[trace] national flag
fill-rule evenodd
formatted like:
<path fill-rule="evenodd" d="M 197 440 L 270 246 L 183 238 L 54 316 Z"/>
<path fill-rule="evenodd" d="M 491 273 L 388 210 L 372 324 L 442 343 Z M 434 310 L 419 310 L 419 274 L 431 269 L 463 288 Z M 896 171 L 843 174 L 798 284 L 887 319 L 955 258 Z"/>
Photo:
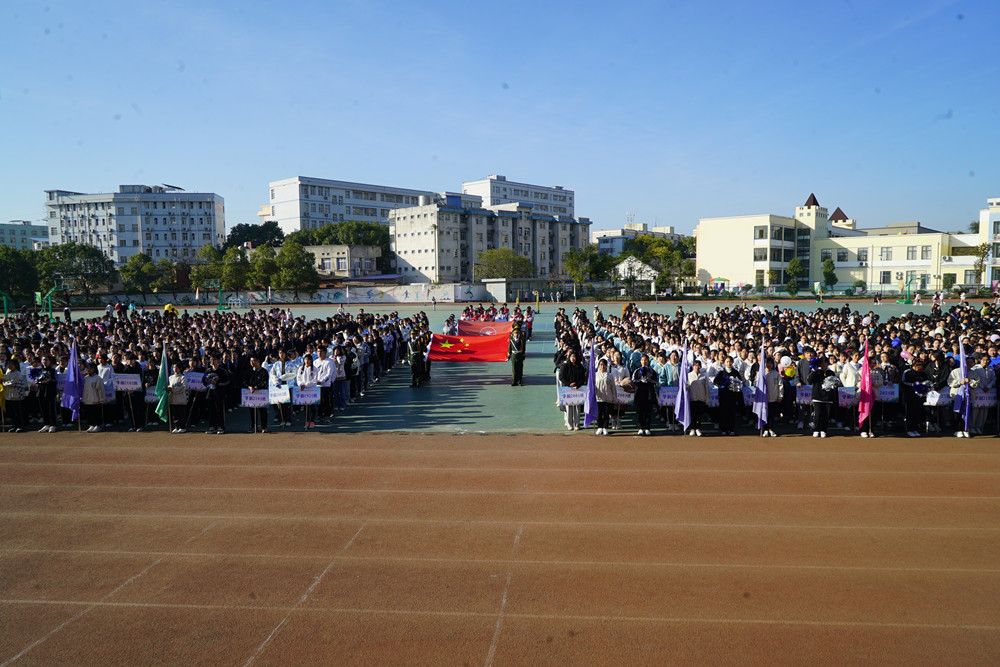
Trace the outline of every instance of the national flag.
<path fill-rule="evenodd" d="M 6 411 L 6 403 L 5 388 L 2 382 L 4 375 L 2 366 L 0 366 L 0 411 Z"/>
<path fill-rule="evenodd" d="M 869 360 L 869 342 L 866 337 L 864 352 L 858 382 L 858 423 L 860 428 L 863 425 L 864 421 L 869 418 L 873 410 L 875 398 L 872 379 L 872 375 Z"/>
<path fill-rule="evenodd" d="M 679 423 L 681 423 L 685 432 L 689 429 L 692 420 L 687 379 L 688 379 L 688 354 L 687 341 L 685 340 L 680 362 L 677 400 L 675 407 L 675 414 Z"/>
<path fill-rule="evenodd" d="M 200 287 L 196 287 L 196 290 L 195 301 L 198 302 L 200 301 Z"/>
<path fill-rule="evenodd" d="M 762 339 L 761 351 L 759 356 L 760 364 L 757 380 L 752 403 L 753 403 L 752 411 L 758 418 L 757 429 L 763 429 L 768 422 L 768 398 L 766 378 L 766 343 Z"/>
<path fill-rule="evenodd" d="M 158 400 L 156 405 L 155 412 L 163 422 L 168 422 L 169 408 L 169 382 L 168 363 L 166 351 L 166 344 L 164 344 L 163 350 L 161 358 L 161 363 L 155 390 L 155 394 Z"/>
<path fill-rule="evenodd" d="M 513 322 L 508 321 L 491 322 L 487 321 L 459 320 L 457 324 L 457 333 L 461 336 L 480 336 L 504 334 L 511 334 Z"/>
<path fill-rule="evenodd" d="M 597 404 L 595 375 L 596 371 L 596 354 L 594 341 L 592 339 L 591 346 L 589 364 L 589 371 L 587 385 L 587 392 L 584 404 L 584 427 L 586 428 L 597 419 L 598 408 Z"/>
<path fill-rule="evenodd" d="M 80 408 L 83 390 L 83 379 L 81 375 L 76 342 L 75 340 L 72 346 L 69 360 L 65 385 L 60 403 L 61 407 L 65 408 L 71 411 L 71 417 L 72 421 L 78 420 L 80 415 Z"/>
<path fill-rule="evenodd" d="M 509 334 L 500 334 L 488 336 L 452 336 L 433 334 L 426 358 L 431 361 L 478 362 L 506 362 L 509 342 Z"/>
<path fill-rule="evenodd" d="M 964 430 L 969 432 L 970 428 L 971 395 L 969 390 L 967 359 L 964 345 L 960 341 L 959 345 L 960 349 L 960 366 L 961 376 L 963 381 L 954 397 L 954 412 L 961 414 L 964 424 Z"/>

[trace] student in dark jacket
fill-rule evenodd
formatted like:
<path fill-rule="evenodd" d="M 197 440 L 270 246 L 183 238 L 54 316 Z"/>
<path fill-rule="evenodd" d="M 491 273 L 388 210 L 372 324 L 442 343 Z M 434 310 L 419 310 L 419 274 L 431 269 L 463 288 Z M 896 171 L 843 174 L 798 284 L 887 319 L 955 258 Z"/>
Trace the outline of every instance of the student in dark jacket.
<path fill-rule="evenodd" d="M 812 386 L 812 400 L 814 419 L 814 426 L 813 437 L 827 438 L 827 430 L 832 408 L 837 400 L 838 389 L 840 385 L 839 377 L 829 368 L 829 359 L 824 355 L 820 355 L 813 363 L 813 369 L 809 375 L 808 381 Z"/>
<path fill-rule="evenodd" d="M 723 369 L 716 374 L 713 382 L 719 390 L 719 421 L 721 434 L 735 435 L 735 424 L 737 412 L 743 404 L 742 391 L 743 384 L 741 376 L 734 368 L 734 364 L 732 356 L 726 356 Z"/>

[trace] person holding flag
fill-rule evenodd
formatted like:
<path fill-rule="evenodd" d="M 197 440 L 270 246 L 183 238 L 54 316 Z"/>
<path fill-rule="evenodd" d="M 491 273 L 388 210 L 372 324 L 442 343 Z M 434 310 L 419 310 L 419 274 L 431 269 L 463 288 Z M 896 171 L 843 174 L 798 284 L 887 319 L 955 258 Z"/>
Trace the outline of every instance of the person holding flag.
<path fill-rule="evenodd" d="M 777 435 L 769 427 L 769 417 L 772 411 L 777 415 L 776 404 L 780 399 L 780 378 L 774 368 L 774 360 L 766 356 L 766 345 L 762 342 L 760 354 L 760 367 L 757 374 L 752 403 L 752 413 L 757 416 L 757 427 L 761 437 L 771 437 Z M 773 383 L 777 385 L 775 389 L 775 399 L 771 401 L 769 377 L 773 373 Z"/>
<path fill-rule="evenodd" d="M 960 360 L 959 367 L 953 370 L 949 377 L 949 384 L 953 400 L 953 411 L 960 416 L 959 430 L 954 435 L 959 438 L 970 438 L 971 409 L 972 399 L 967 363 L 967 359 L 964 341 L 959 341 Z"/>
<path fill-rule="evenodd" d="M 170 396 L 169 387 L 169 374 L 168 376 L 169 363 L 167 358 L 166 343 L 164 343 L 160 365 L 160 371 L 157 380 L 155 394 L 158 400 L 156 405 L 155 412 L 159 418 L 169 426 L 170 422 L 169 417 L 170 413 L 169 400 Z"/>
<path fill-rule="evenodd" d="M 858 375 L 857 387 L 858 397 L 858 421 L 861 438 L 875 437 L 871 428 L 871 416 L 875 400 L 875 390 L 871 365 L 872 359 L 869 355 L 869 342 L 866 336 L 864 352 L 860 369 Z"/>
<path fill-rule="evenodd" d="M 675 408 L 675 415 L 678 422 L 682 428 L 682 432 L 687 432 L 692 422 L 689 395 L 689 388 L 688 355 L 687 340 L 685 339 L 683 348 L 680 357 L 678 376 L 678 390 Z M 695 435 L 693 430 L 688 434 Z"/>
<path fill-rule="evenodd" d="M 0 375 L 0 386 L 3 390 L 1 407 L 4 411 L 5 417 L 10 419 L 12 431 L 16 433 L 23 432 L 26 427 L 23 407 L 23 400 L 28 394 L 28 384 L 21 372 L 19 364 L 15 358 L 9 358 L 7 362 L 7 373 Z"/>

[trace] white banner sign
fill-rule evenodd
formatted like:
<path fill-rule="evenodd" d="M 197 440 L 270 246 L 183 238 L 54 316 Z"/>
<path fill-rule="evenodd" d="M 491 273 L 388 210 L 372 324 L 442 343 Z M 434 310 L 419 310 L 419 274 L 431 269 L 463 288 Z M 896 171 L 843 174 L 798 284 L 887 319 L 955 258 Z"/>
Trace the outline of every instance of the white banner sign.
<path fill-rule="evenodd" d="M 187 383 L 189 391 L 204 391 L 205 389 L 203 382 L 204 373 L 192 372 L 188 372 L 184 373 Z"/>
<path fill-rule="evenodd" d="M 878 387 L 876 398 L 876 401 L 881 402 L 887 402 L 892 403 L 899 402 L 899 388 L 898 384 L 890 384 Z"/>
<path fill-rule="evenodd" d="M 308 388 L 295 388 L 293 395 L 293 403 L 296 405 L 314 405 L 320 402 L 320 387 L 310 387 Z"/>
<path fill-rule="evenodd" d="M 801 404 L 812 404 L 812 385 L 801 385 L 796 387 L 796 403 Z"/>
<path fill-rule="evenodd" d="M 616 397 L 615 404 L 622 405 L 630 405 L 634 404 L 634 393 L 626 392 L 621 386 L 616 386 Z"/>
<path fill-rule="evenodd" d="M 156 391 L 155 387 L 147 387 L 145 394 L 145 402 L 154 404 L 158 402 L 158 398 L 156 395 Z"/>
<path fill-rule="evenodd" d="M 996 393 L 992 390 L 988 392 L 976 391 L 973 392 L 972 406 L 975 408 L 990 408 L 996 406 Z"/>
<path fill-rule="evenodd" d="M 251 408 L 267 408 L 270 404 L 270 400 L 269 391 L 263 390 L 241 389 L 241 406 Z"/>
<path fill-rule="evenodd" d="M 142 390 L 141 375 L 131 374 L 115 374 L 114 379 L 114 388 L 118 391 L 125 391 L 129 392 Z"/>
<path fill-rule="evenodd" d="M 286 387 L 273 387 L 269 388 L 269 402 L 272 404 L 286 404 L 291 402 L 290 391 L 289 387 L 285 386 Z"/>
<path fill-rule="evenodd" d="M 586 389 L 576 389 L 565 387 L 560 387 L 558 390 L 558 398 L 560 406 L 572 405 L 581 405 L 585 402 L 586 393 Z"/>
<path fill-rule="evenodd" d="M 661 387 L 658 393 L 658 401 L 661 406 L 674 406 L 676 405 L 679 388 L 677 387 Z"/>
<path fill-rule="evenodd" d="M 838 390 L 838 405 L 841 407 L 850 407 L 858 404 L 858 395 L 855 387 L 840 387 Z"/>

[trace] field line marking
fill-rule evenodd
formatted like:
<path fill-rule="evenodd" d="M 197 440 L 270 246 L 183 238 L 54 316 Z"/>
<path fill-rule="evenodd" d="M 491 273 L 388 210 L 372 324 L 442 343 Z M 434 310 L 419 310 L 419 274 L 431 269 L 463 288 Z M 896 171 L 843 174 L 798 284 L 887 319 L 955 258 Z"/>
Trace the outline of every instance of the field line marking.
<path fill-rule="evenodd" d="M 354 470 L 422 472 L 532 473 L 585 474 L 589 473 L 608 474 L 666 473 L 673 475 L 708 474 L 775 474 L 832 475 L 886 475 L 891 476 L 914 475 L 942 476 L 951 475 L 988 476 L 1000 476 L 1000 471 L 884 470 L 781 469 L 722 469 L 700 468 L 681 469 L 673 468 L 562 468 L 539 467 L 411 466 L 370 466 L 336 465 L 284 464 L 277 465 L 257 464 L 148 463 L 52 462 L 10 461 L 0 462 L 0 466 L 63 467 L 132 468 L 166 468 L 189 469 L 196 468 L 219 469 L 240 469 L 282 471 L 294 469 L 321 470 Z"/>
<path fill-rule="evenodd" d="M 285 616 L 258 647 L 254 654 L 244 663 L 244 667 L 248 667 L 253 664 L 274 638 L 278 635 L 293 613 L 304 604 L 329 571 L 337 561 L 336 556 L 318 576 L 314 577 L 314 581 L 305 592 L 291 608 L 287 612 Z M 366 524 L 363 524 L 345 545 L 341 551 L 342 553 L 347 551 L 366 526 Z"/>
<path fill-rule="evenodd" d="M 1 664 L 0 667 L 5 667 L 18 660 L 29 652 L 65 627 L 81 618 L 97 607 L 100 603 L 89 603 L 89 606 L 79 613 L 55 627 L 42 637 L 20 651 L 20 652 Z M 128 579 L 105 596 L 100 602 L 104 602 L 111 598 L 124 588 L 138 579 L 164 559 L 161 558 L 148 565 L 141 571 Z"/>
<path fill-rule="evenodd" d="M 684 568 L 832 571 L 940 573 L 998 575 L 1000 569 L 992 568 L 904 567 L 806 564 L 685 562 L 651 561 L 516 559 L 462 558 L 375 555 L 357 556 L 340 554 L 333 557 L 338 561 L 365 562 L 369 561 L 382 562 L 456 564 L 486 565 L 491 564 L 521 564 L 530 566 L 615 567 Z M 263 554 L 208 552 L 166 552 L 162 551 L 38 549 L 3 548 L 0 552 L 6 554 L 37 554 L 135 556 L 159 556 L 169 558 L 203 558 L 297 560 L 310 561 L 324 559 L 323 555 L 297 554 Z"/>
<path fill-rule="evenodd" d="M 725 625 L 729 624 L 795 626 L 962 630 L 1000 632 L 1000 626 L 956 623 L 921 623 L 769 619 L 633 616 L 526 613 L 506 613 L 507 618 L 531 620 L 574 620 L 578 621 L 672 623 Z M 287 611 L 287 607 L 235 605 L 187 604 L 125 602 L 92 602 L 47 600 L 0 599 L 1 604 L 70 606 L 89 605 L 114 608 L 144 608 L 220 611 Z M 328 607 L 302 607 L 296 613 L 317 613 L 448 617 L 493 618 L 493 613 L 469 611 L 443 611 L 412 609 L 341 608 Z"/>
<path fill-rule="evenodd" d="M 485 667 L 492 667 L 502 628 L 509 590 L 512 579 L 512 568 L 507 569 L 505 584 L 501 600 L 500 608 L 494 632 L 485 663 Z M 510 559 L 512 560 L 520 541 L 523 531 L 523 525 L 520 525 L 516 534 L 510 552 Z"/>
<path fill-rule="evenodd" d="M 383 489 L 349 488 L 340 489 L 283 487 L 221 487 L 114 485 L 65 484 L 61 485 L 43 484 L 18 484 L 2 483 L 0 488 L 53 489 L 72 489 L 156 491 L 246 492 L 281 493 L 379 494 L 446 495 L 530 496 L 640 497 L 798 498 L 874 499 L 881 500 L 959 500 L 992 501 L 1000 500 L 1000 496 L 946 496 L 839 494 L 801 494 L 779 493 L 766 494 L 748 493 L 668 492 L 646 491 L 627 492 L 615 491 L 535 491 L 491 490 L 427 489 Z"/>
<path fill-rule="evenodd" d="M 368 523 L 433 524 L 521 525 L 588 527 L 683 528 L 768 529 L 803 530 L 837 530 L 852 531 L 856 530 L 966 532 L 1000 532 L 1000 527 L 924 526 L 900 525 L 895 526 L 873 525 L 785 524 L 746 524 L 638 521 L 634 522 L 552 520 L 459 519 L 396 517 L 352 516 L 247 515 L 157 514 L 81 513 L 56 513 L 32 511 L 0 511 L 0 517 L 39 517 L 75 519 L 127 519 L 138 520 L 161 519 L 214 519 L 228 521 L 298 521 L 355 523 L 360 520 Z"/>

